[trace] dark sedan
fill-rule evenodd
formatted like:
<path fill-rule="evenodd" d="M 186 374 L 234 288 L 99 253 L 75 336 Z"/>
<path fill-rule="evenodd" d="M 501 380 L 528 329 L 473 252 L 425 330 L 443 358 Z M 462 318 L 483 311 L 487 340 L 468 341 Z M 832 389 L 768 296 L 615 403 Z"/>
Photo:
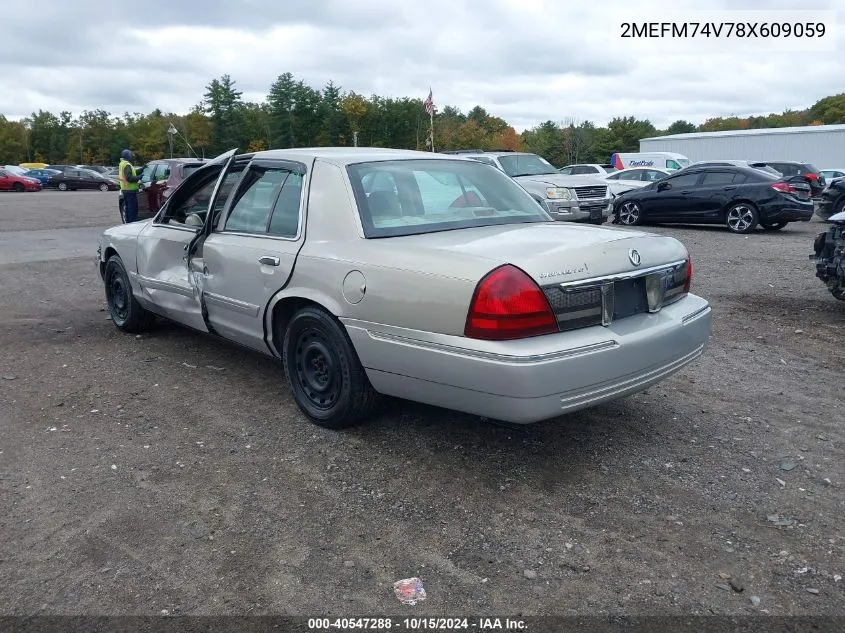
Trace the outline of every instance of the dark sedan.
<path fill-rule="evenodd" d="M 832 180 L 825 190 L 821 194 L 818 201 L 818 208 L 817 213 L 823 220 L 827 220 L 833 215 L 845 211 L 845 178 L 837 178 Z"/>
<path fill-rule="evenodd" d="M 50 176 L 46 186 L 52 187 L 62 191 L 73 191 L 82 189 L 106 191 L 114 191 L 119 189 L 119 185 L 114 181 L 96 172 L 90 170 L 74 168 L 65 168 L 61 173 Z"/>
<path fill-rule="evenodd" d="M 50 177 L 61 173 L 59 170 L 45 168 L 41 169 L 33 169 L 26 172 L 24 176 L 37 179 L 43 185 L 47 185 Z"/>
<path fill-rule="evenodd" d="M 809 221 L 814 214 L 809 185 L 753 168 L 726 165 L 715 167 L 690 167 L 639 189 L 626 192 L 615 199 L 613 209 L 616 223 L 629 226 L 654 223 L 722 224 L 735 233 L 750 233 L 759 225 L 768 230 L 780 230 L 792 221 Z"/>

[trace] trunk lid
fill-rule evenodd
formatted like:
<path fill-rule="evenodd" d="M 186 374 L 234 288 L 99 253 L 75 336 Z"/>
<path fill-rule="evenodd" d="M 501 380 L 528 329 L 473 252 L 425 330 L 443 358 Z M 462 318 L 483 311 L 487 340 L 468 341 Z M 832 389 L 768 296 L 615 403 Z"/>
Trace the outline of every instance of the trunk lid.
<path fill-rule="evenodd" d="M 406 252 L 415 250 L 420 254 L 435 255 L 434 259 L 448 262 L 450 253 L 457 266 L 472 260 L 484 265 L 472 266 L 475 270 L 455 271 L 479 278 L 497 266 L 510 263 L 521 268 L 539 284 L 544 286 L 636 271 L 685 260 L 688 250 L 675 238 L 624 229 L 567 223 L 533 223 L 483 227 L 417 235 L 388 239 Z M 632 257 L 631 250 L 638 252 Z M 636 266 L 632 260 L 640 262 Z"/>

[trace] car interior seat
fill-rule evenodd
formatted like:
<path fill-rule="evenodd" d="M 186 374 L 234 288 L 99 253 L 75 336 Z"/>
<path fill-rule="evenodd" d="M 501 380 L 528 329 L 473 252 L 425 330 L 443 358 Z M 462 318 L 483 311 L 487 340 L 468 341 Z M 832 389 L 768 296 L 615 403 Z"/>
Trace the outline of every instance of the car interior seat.
<path fill-rule="evenodd" d="M 369 194 L 368 203 L 371 217 L 374 221 L 377 218 L 396 218 L 402 216 L 402 209 L 396 194 L 392 191 L 378 190 Z"/>

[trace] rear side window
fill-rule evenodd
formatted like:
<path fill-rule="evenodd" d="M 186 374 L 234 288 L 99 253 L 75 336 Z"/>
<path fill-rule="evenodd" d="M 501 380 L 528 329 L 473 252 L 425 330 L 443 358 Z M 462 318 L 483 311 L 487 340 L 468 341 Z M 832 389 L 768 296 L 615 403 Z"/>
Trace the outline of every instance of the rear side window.
<path fill-rule="evenodd" d="M 181 172 L 182 174 L 182 178 L 185 179 L 196 171 L 204 165 L 201 164 L 187 164 L 182 166 Z"/>
<path fill-rule="evenodd" d="M 713 171 L 705 174 L 702 182 L 702 186 L 717 186 L 731 184 L 735 182 L 735 173 L 724 171 Z"/>
<path fill-rule="evenodd" d="M 225 224 L 224 230 L 253 233 L 266 232 L 269 224 L 272 211 L 288 173 L 278 169 L 267 169 L 259 167 L 252 167 L 244 177 L 245 182 L 239 190 Z"/>
<path fill-rule="evenodd" d="M 299 228 L 303 181 L 303 175 L 295 172 L 290 172 L 285 181 L 278 199 L 274 207 L 268 231 L 271 235 L 292 238 L 297 235 Z"/>
<path fill-rule="evenodd" d="M 282 167 L 269 167 L 262 165 L 253 165 L 243 177 L 244 182 L 239 188 L 231 210 L 226 220 L 224 230 L 251 233 L 267 233 L 281 237 L 295 237 L 298 232 L 303 178 L 302 174 Z"/>

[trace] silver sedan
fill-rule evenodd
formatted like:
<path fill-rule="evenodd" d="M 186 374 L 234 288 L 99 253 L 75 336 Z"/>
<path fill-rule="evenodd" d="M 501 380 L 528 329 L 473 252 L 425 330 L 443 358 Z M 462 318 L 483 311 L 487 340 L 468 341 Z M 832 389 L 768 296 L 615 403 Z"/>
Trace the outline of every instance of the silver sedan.
<path fill-rule="evenodd" d="M 709 302 L 689 291 L 693 270 L 688 251 L 677 239 L 626 229 L 555 222 L 525 190 L 496 168 L 459 156 L 386 149 L 326 148 L 278 150 L 238 155 L 234 149 L 203 166 L 186 179 L 151 220 L 113 227 L 102 233 L 97 260 L 111 318 L 120 331 L 141 332 L 158 316 L 280 359 L 297 405 L 311 421 L 331 429 L 350 425 L 371 416 L 383 394 L 516 423 L 535 422 L 639 392 L 670 375 L 703 354 L 712 329 Z"/>

